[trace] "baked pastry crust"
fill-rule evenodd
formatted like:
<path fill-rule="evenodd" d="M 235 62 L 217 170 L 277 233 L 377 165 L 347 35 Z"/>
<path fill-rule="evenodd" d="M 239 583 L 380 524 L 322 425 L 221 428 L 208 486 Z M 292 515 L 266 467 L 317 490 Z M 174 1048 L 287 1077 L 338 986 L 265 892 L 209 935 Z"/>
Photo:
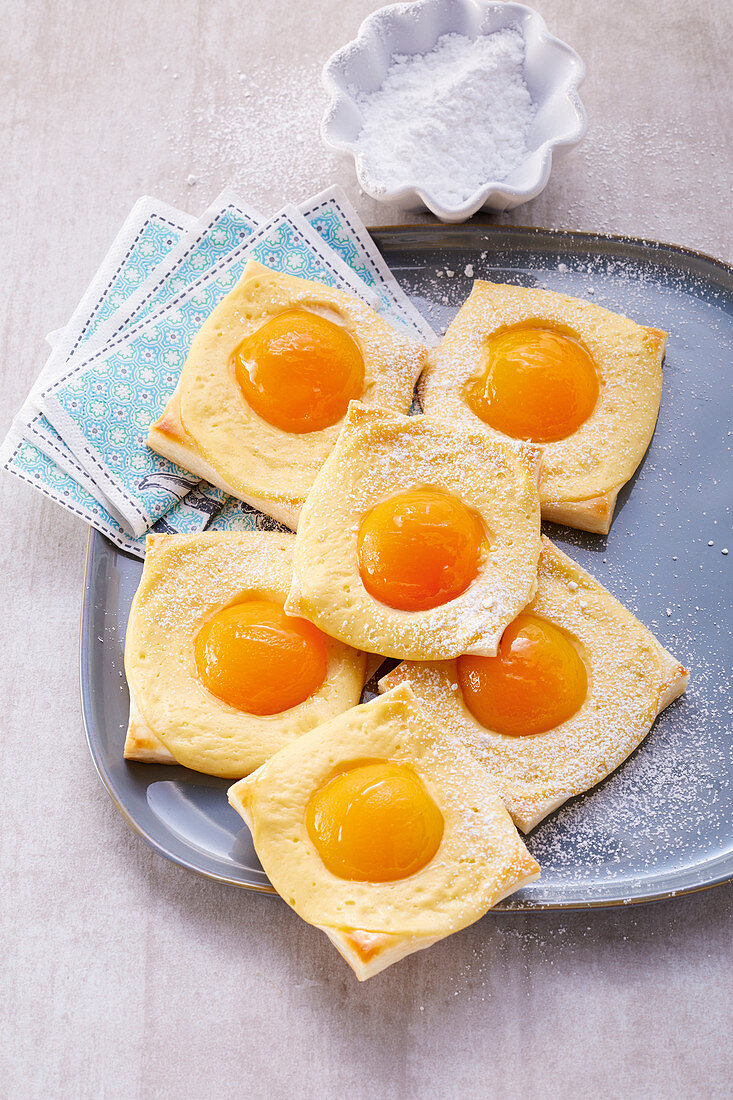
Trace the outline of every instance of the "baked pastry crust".
<path fill-rule="evenodd" d="M 589 671 L 589 689 L 584 705 L 571 719 L 547 733 L 521 737 L 507 736 L 485 729 L 467 709 L 460 691 L 455 662 L 401 664 L 380 681 L 380 690 L 388 690 L 408 680 L 431 721 L 454 732 L 486 768 L 489 778 L 498 785 L 510 814 L 519 828 L 527 832 L 568 799 L 588 791 L 618 767 L 645 738 L 659 713 L 686 690 L 690 673 L 662 647 L 655 637 L 590 575 L 543 537 L 537 594 L 528 610 L 559 625 L 579 642 Z"/>
<path fill-rule="evenodd" d="M 600 386 L 599 397 L 591 415 L 579 429 L 561 441 L 536 445 L 542 449 L 543 463 L 540 492 L 543 519 L 598 533 L 608 533 L 619 489 L 633 476 L 651 440 L 659 410 L 666 332 L 641 326 L 629 319 L 586 301 L 547 290 L 476 281 L 471 294 L 449 327 L 440 345 L 429 352 L 426 366 L 419 383 L 419 397 L 425 413 L 443 416 L 472 427 L 482 423 L 464 399 L 465 385 L 480 372 L 484 342 L 493 334 L 523 324 L 544 324 L 576 338 L 586 347 L 597 368 Z M 510 438 L 484 424 L 488 431 L 503 439 Z"/>
<path fill-rule="evenodd" d="M 584 501 L 574 502 L 544 502 L 541 506 L 542 519 L 551 522 L 599 534 L 608 534 L 612 520 L 619 490 L 612 490 L 607 493 Z"/>
<path fill-rule="evenodd" d="M 518 835 L 493 785 L 486 782 L 485 772 L 459 744 L 446 737 L 426 720 L 408 684 L 337 717 L 276 754 L 260 770 L 230 788 L 229 801 L 249 825 L 257 854 L 275 889 L 302 918 L 325 932 L 362 981 L 409 954 L 475 922 L 498 901 L 538 875 L 539 868 Z M 422 870 L 403 880 L 379 883 L 341 879 L 328 871 L 310 840 L 305 825 L 305 810 L 314 792 L 326 783 L 342 763 L 370 758 L 409 764 L 427 787 L 444 817 L 443 837 L 436 855 Z"/>
<path fill-rule="evenodd" d="M 518 449 L 477 429 L 458 428 L 435 418 L 402 416 L 352 403 L 338 443 L 321 470 L 301 514 L 294 554 L 293 581 L 286 605 L 287 612 L 308 618 L 327 633 L 356 647 L 394 657 L 441 659 L 467 652 L 493 656 L 504 628 L 533 597 L 540 546 L 540 520 L 537 494 L 538 454 L 534 448 Z M 398 493 L 427 485 L 455 495 L 482 518 L 491 543 L 476 579 L 461 596 L 427 611 L 402 611 L 389 607 L 368 594 L 359 575 L 356 540 L 361 519 L 375 504 Z"/>
<path fill-rule="evenodd" d="M 365 655 L 326 637 L 328 665 L 325 683 L 304 702 L 279 714 L 261 717 L 239 711 L 207 692 L 196 671 L 193 643 L 200 627 L 213 614 L 247 596 L 284 601 L 291 581 L 293 534 L 270 532 L 149 535 L 142 577 L 130 611 L 125 648 L 125 669 L 130 691 L 130 720 L 125 748 L 125 758 L 157 763 L 176 762 L 197 771 L 227 778 L 240 778 L 261 765 L 272 753 L 323 721 L 353 706 L 359 699 L 364 681 Z"/>
<path fill-rule="evenodd" d="M 426 349 L 394 331 L 389 324 L 356 296 L 325 285 L 276 272 L 249 260 L 238 283 L 209 316 L 192 343 L 178 383 L 161 417 L 150 427 L 147 442 L 154 451 L 295 530 L 301 506 L 318 471 L 336 441 L 342 421 L 317 432 L 287 433 L 262 419 L 249 407 L 235 376 L 231 357 L 241 342 L 273 316 L 290 308 L 315 312 L 344 327 L 357 342 L 364 358 L 365 384 L 361 400 L 368 406 L 393 408 L 406 414 L 412 401 L 414 385 L 423 365 Z"/>

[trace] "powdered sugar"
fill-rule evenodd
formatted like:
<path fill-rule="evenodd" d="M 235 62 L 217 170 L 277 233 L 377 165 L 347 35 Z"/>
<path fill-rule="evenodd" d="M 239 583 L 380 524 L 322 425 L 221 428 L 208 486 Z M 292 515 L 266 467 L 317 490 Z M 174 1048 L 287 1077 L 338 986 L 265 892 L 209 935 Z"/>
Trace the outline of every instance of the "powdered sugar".
<path fill-rule="evenodd" d="M 410 185 L 423 187 L 449 207 L 465 202 L 489 181 L 502 182 L 526 156 L 526 140 L 535 110 L 523 79 L 524 43 L 520 31 L 508 28 L 474 39 L 456 34 L 443 35 L 429 53 L 395 57 L 380 90 L 368 96 L 351 90 L 364 115 L 364 124 L 356 145 L 372 187 L 382 192 Z"/>

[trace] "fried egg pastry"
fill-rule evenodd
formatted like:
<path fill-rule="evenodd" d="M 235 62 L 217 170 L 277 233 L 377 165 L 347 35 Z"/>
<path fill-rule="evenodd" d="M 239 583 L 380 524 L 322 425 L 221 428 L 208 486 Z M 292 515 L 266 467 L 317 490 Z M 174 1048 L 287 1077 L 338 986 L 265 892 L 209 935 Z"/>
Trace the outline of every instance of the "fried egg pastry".
<path fill-rule="evenodd" d="M 458 661 L 431 663 L 404 662 L 380 680 L 380 691 L 408 681 L 430 720 L 439 728 L 452 731 L 482 764 L 490 780 L 496 783 L 515 824 L 526 833 L 568 799 L 591 789 L 620 765 L 646 737 L 658 715 L 686 689 L 690 674 L 629 611 L 584 570 L 544 538 L 534 602 L 506 629 L 496 658 L 459 657 Z"/>
<path fill-rule="evenodd" d="M 496 903 L 539 875 L 539 867 L 527 851 L 497 793 L 471 755 L 434 728 L 423 715 L 408 684 L 338 716 L 283 749 L 257 771 L 231 788 L 228 799 L 250 827 L 257 855 L 274 888 L 302 919 L 324 931 L 361 981 L 371 977 L 393 963 L 475 922 Z"/>
<path fill-rule="evenodd" d="M 323 634 L 309 622 L 286 615 L 282 607 L 292 579 L 293 534 L 268 532 L 148 536 L 142 579 L 132 604 L 125 643 L 125 669 L 130 692 L 130 719 L 125 749 L 126 759 L 163 763 L 175 762 L 200 772 L 231 779 L 247 775 L 278 750 L 312 728 L 358 703 L 365 680 L 365 655 Z"/>
<path fill-rule="evenodd" d="M 403 416 L 353 403 L 338 442 L 319 474 L 302 511 L 294 551 L 293 581 L 286 604 L 287 612 L 308 618 L 327 634 L 357 648 L 393 657 L 442 660 L 465 652 L 493 655 L 504 628 L 533 597 L 540 546 L 537 451 L 519 450 L 479 429 L 467 430 L 433 418 Z"/>
<path fill-rule="evenodd" d="M 479 423 L 499 438 L 532 442 L 542 449 L 543 462 L 540 492 L 543 519 L 597 533 L 609 532 L 618 493 L 634 474 L 651 441 L 660 404 L 666 332 L 648 328 L 594 304 L 551 291 L 476 281 L 469 297 L 449 327 L 440 345 L 431 351 L 418 388 L 424 413 L 440 415 L 473 429 Z"/>
<path fill-rule="evenodd" d="M 397 332 L 358 297 L 335 288 L 271 270 L 249 260 L 236 287 L 215 308 L 194 339 L 175 390 L 162 415 L 149 429 L 147 441 L 152 450 L 295 530 L 302 505 L 318 471 L 334 445 L 351 399 L 357 398 L 368 406 L 392 408 L 407 413 L 412 401 L 414 385 L 423 366 L 426 349 Z"/>

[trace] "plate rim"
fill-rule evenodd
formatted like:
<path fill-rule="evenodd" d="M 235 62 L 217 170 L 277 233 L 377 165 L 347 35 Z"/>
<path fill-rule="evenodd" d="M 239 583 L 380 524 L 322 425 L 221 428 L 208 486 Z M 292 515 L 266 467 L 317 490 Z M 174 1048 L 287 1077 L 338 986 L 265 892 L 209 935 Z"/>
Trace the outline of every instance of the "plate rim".
<path fill-rule="evenodd" d="M 704 262 L 720 269 L 731 281 L 730 289 L 733 293 L 733 263 L 698 249 L 650 238 L 588 230 L 548 228 L 537 226 L 513 224 L 499 225 L 490 220 L 482 221 L 477 214 L 470 222 L 462 224 L 442 224 L 424 223 L 384 224 L 367 227 L 370 237 L 396 235 L 404 231 L 435 233 L 445 232 L 450 236 L 456 236 L 462 233 L 485 233 L 489 235 L 514 232 L 525 233 L 537 238 L 548 236 L 581 242 L 610 243 L 636 247 L 645 252 L 667 252 Z"/>
<path fill-rule="evenodd" d="M 86 741 L 94 767 L 113 804 L 127 825 L 148 847 L 174 864 L 203 878 L 229 886 L 271 896 L 278 894 L 271 885 L 242 882 L 221 873 L 203 868 L 173 852 L 143 828 L 119 798 L 99 752 L 92 730 L 91 681 L 88 673 L 91 648 L 87 642 L 94 605 L 89 596 L 92 590 L 91 577 L 99 546 L 108 548 L 116 554 L 137 561 L 94 528 L 89 526 L 84 558 L 78 642 L 80 703 Z M 537 240 L 548 236 L 583 243 L 624 245 L 636 247 L 649 260 L 649 251 L 660 257 L 665 252 L 711 266 L 722 274 L 725 287 L 733 294 L 733 264 L 698 250 L 645 238 L 581 230 L 547 229 L 535 226 L 511 225 L 499 226 L 492 222 L 450 226 L 427 223 L 410 223 L 368 227 L 369 236 L 385 241 L 411 233 L 422 235 L 473 236 L 524 233 Z M 723 861 L 723 871 L 712 878 L 676 889 L 655 890 L 642 896 L 609 899 L 605 898 L 566 902 L 525 901 L 512 903 L 512 897 L 494 907 L 491 911 L 523 913 L 534 911 L 584 910 L 636 906 L 684 896 L 733 882 L 733 850 L 713 857 L 698 865 L 699 869 Z"/>

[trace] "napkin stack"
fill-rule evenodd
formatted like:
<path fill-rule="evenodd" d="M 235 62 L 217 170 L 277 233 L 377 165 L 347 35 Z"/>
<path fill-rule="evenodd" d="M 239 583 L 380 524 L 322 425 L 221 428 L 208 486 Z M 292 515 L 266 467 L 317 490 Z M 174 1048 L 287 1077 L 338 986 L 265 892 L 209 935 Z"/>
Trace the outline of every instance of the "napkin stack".
<path fill-rule="evenodd" d="M 265 517 L 151 451 L 145 443 L 148 427 L 159 416 L 175 386 L 195 334 L 218 302 L 235 286 L 249 257 L 271 268 L 338 287 L 360 296 L 398 329 L 427 344 L 435 343 L 435 334 L 396 281 L 343 192 L 335 186 L 297 206 L 289 205 L 267 220 L 227 188 L 199 219 L 146 196 L 135 204 L 66 327 L 48 335 L 52 351 L 0 449 L 0 465 L 86 521 L 127 552 L 143 558 L 147 531 L 190 533 L 201 531 L 246 529 L 258 526 Z"/>

